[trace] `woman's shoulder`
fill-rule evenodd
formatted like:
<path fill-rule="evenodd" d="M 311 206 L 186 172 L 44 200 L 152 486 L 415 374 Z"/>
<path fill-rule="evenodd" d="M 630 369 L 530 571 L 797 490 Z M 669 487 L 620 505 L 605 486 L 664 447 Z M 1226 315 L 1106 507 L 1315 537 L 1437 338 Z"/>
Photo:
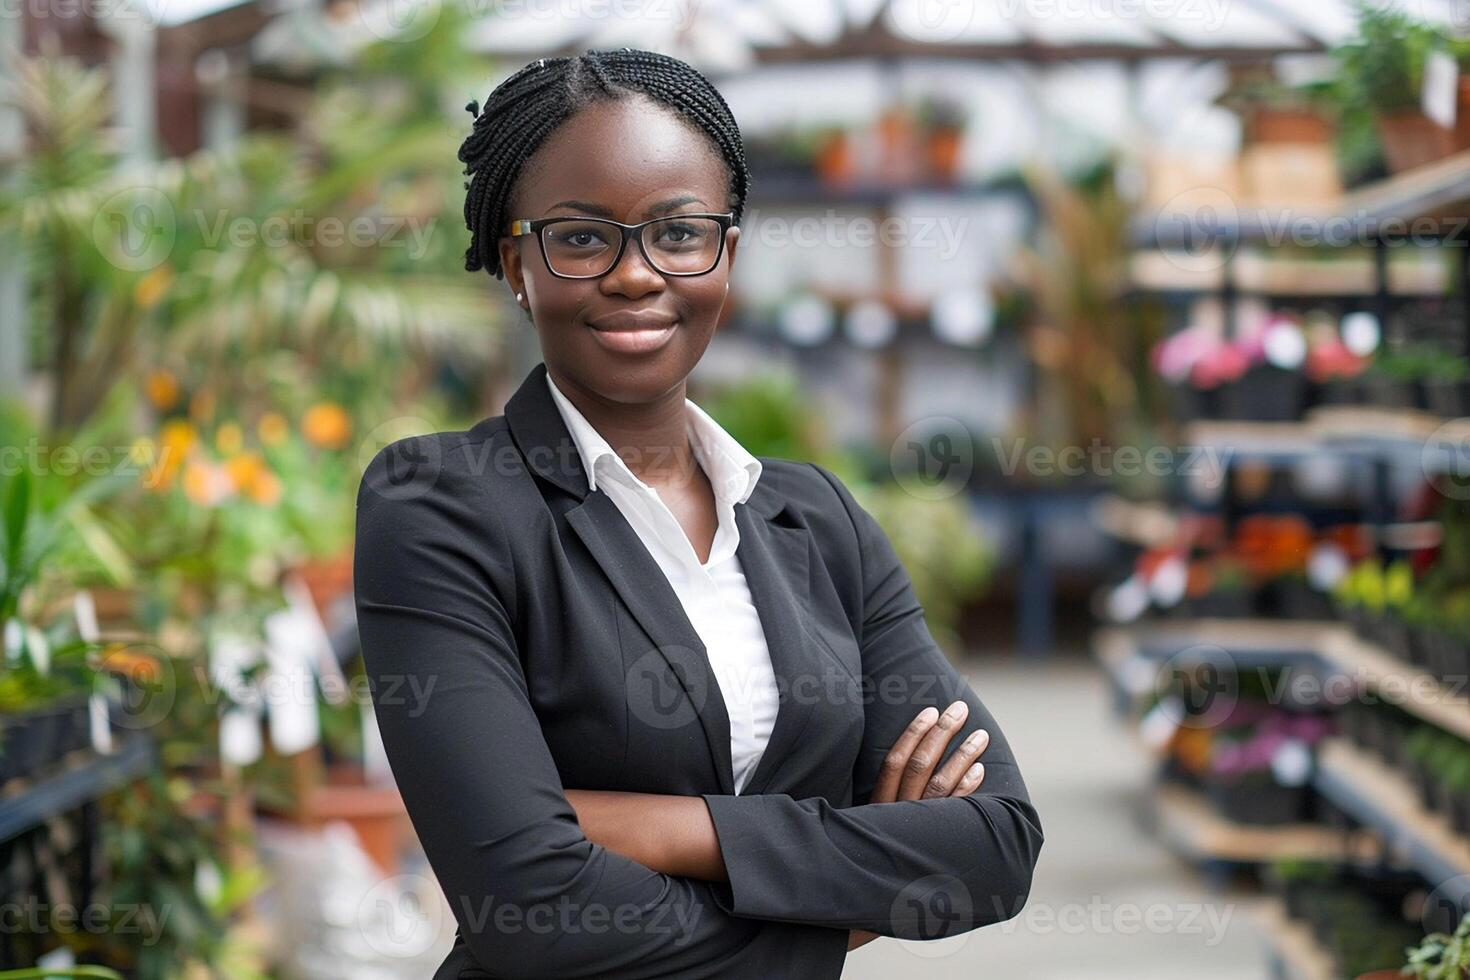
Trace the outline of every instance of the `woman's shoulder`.
<path fill-rule="evenodd" d="M 855 536 L 857 513 L 860 506 L 849 488 L 836 473 L 818 462 L 758 456 L 763 468 L 759 483 L 772 493 L 772 498 L 784 504 L 788 510 L 796 512 L 809 527 L 827 536 L 850 539 Z"/>
<path fill-rule="evenodd" d="M 443 495 L 493 493 L 497 482 L 524 475 L 524 466 L 510 439 L 504 416 L 492 416 L 467 429 L 432 431 L 398 437 L 381 446 L 365 466 L 358 491 L 359 504 L 370 497 L 387 501 L 416 501 Z"/>

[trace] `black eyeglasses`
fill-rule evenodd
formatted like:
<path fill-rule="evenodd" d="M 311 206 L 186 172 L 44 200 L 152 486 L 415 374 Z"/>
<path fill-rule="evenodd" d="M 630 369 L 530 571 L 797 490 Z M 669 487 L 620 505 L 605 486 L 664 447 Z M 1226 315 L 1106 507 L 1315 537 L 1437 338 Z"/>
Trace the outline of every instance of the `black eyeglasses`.
<path fill-rule="evenodd" d="M 634 224 L 592 217 L 558 217 L 513 220 L 510 235 L 537 234 L 547 267 L 557 277 L 571 279 L 597 278 L 608 273 L 619 263 L 630 237 L 636 237 L 641 253 L 650 266 L 662 274 L 673 276 L 697 276 L 713 271 L 722 256 L 727 229 L 733 224 L 734 212 L 669 215 Z"/>

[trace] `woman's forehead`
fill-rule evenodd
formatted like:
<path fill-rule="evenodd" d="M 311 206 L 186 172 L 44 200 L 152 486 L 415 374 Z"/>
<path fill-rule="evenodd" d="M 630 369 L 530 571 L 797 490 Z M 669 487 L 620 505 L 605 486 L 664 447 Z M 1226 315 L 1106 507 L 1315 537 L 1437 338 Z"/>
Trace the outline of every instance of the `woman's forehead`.
<path fill-rule="evenodd" d="M 517 190 L 522 208 L 539 214 L 564 201 L 595 203 L 618 220 L 633 221 L 655 216 L 672 200 L 683 200 L 709 210 L 725 210 L 728 171 L 710 139 L 674 112 L 643 98 L 597 103 L 577 113 L 556 129 L 526 164 Z"/>

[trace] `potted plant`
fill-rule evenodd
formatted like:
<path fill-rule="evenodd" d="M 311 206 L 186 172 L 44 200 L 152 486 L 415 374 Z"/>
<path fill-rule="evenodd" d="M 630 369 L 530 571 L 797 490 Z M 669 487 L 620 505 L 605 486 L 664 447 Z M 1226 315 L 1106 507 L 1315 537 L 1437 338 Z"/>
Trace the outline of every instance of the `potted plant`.
<path fill-rule="evenodd" d="M 1470 367 L 1464 358 L 1455 356 L 1442 356 L 1430 366 L 1423 381 L 1428 409 L 1445 418 L 1459 418 L 1470 414 Z"/>
<path fill-rule="evenodd" d="M 926 178 L 936 182 L 946 184 L 953 183 L 958 178 L 963 140 L 968 114 L 960 100 L 945 96 L 929 96 L 920 103 L 918 117 L 924 145 L 924 157 L 926 165 Z"/>
<path fill-rule="evenodd" d="M 1243 141 L 1246 145 L 1279 144 L 1295 145 L 1332 143 L 1336 131 L 1330 87 L 1322 83 L 1299 86 L 1289 85 L 1275 78 L 1269 70 L 1250 69 L 1251 75 L 1241 78 L 1219 102 L 1241 118 Z"/>
<path fill-rule="evenodd" d="M 1300 325 L 1295 318 L 1284 315 L 1270 317 L 1260 328 L 1241 336 L 1229 346 L 1235 349 L 1231 359 L 1244 360 L 1245 370 L 1237 372 L 1233 362 L 1222 398 L 1222 417 L 1250 421 L 1293 421 L 1299 419 L 1307 406 L 1307 379 L 1301 370 L 1307 353 L 1307 344 Z"/>
<path fill-rule="evenodd" d="M 1265 874 L 1266 881 L 1282 901 L 1288 915 L 1293 918 L 1302 918 L 1304 914 L 1303 898 L 1308 892 L 1329 889 L 1341 874 L 1337 865 L 1322 861 L 1299 859 L 1282 859 L 1268 865 Z"/>
<path fill-rule="evenodd" d="M 1438 932 L 1427 935 L 1419 945 L 1405 950 L 1407 961 L 1400 975 L 1413 977 L 1419 980 L 1462 980 L 1470 976 L 1470 912 L 1460 920 L 1452 935 Z"/>
<path fill-rule="evenodd" d="M 1396 173 L 1431 163 L 1454 151 L 1456 134 L 1424 115 L 1420 106 L 1424 64 L 1429 53 L 1443 41 L 1432 27 L 1392 6 L 1366 3 L 1359 6 L 1356 35 L 1337 49 L 1341 95 L 1348 110 L 1360 109 L 1371 117 L 1388 169 Z"/>

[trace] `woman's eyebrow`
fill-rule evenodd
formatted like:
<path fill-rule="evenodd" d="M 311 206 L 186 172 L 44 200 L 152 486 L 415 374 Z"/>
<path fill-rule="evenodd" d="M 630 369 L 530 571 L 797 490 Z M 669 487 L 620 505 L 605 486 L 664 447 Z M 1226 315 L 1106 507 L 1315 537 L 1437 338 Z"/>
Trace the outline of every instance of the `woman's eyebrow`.
<path fill-rule="evenodd" d="M 645 212 L 648 216 L 653 216 L 668 213 L 679 207 L 694 203 L 704 205 L 704 200 L 695 195 L 682 195 L 675 198 L 671 198 L 647 208 Z"/>
<path fill-rule="evenodd" d="M 564 208 L 576 211 L 590 216 L 615 218 L 612 209 L 594 203 L 574 200 L 565 200 L 552 205 L 548 210 Z M 645 215 L 652 216 L 668 213 L 687 204 L 704 204 L 704 200 L 696 195 L 681 195 L 652 205 L 645 209 Z"/>
<path fill-rule="evenodd" d="M 603 206 L 587 202 L 568 200 L 553 204 L 548 210 L 553 210 L 559 208 L 566 208 L 594 216 L 610 218 L 615 217 L 612 210 Z"/>

